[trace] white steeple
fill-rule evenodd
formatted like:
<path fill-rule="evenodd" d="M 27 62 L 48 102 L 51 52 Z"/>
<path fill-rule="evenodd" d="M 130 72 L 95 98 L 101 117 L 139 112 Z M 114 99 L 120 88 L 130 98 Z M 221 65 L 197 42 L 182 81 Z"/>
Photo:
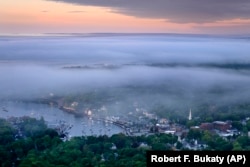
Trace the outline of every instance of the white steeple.
<path fill-rule="evenodd" d="M 189 112 L 188 120 L 192 120 L 192 117 L 191 108 Z"/>

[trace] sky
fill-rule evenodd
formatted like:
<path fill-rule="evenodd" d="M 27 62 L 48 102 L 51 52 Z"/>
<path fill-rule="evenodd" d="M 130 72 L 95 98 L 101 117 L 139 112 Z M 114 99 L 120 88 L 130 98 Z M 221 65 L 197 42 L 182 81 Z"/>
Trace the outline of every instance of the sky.
<path fill-rule="evenodd" d="M 173 0 L 135 0 L 131 1 L 123 0 L 17 0 L 0 0 L 0 34 L 25 34 L 48 33 L 100 33 L 104 32 L 113 33 L 184 33 L 207 34 L 250 34 L 250 1 L 246 0 Z"/>

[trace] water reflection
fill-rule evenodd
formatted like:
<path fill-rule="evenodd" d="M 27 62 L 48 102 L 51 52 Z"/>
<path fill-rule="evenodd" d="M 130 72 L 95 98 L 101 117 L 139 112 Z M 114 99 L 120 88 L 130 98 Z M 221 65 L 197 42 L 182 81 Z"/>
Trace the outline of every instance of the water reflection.
<path fill-rule="evenodd" d="M 70 125 L 73 125 L 69 133 L 70 136 L 94 135 L 106 135 L 110 136 L 110 135 L 122 132 L 122 129 L 112 124 L 87 118 L 87 117 L 82 118 L 78 118 L 70 114 L 64 112 L 55 107 L 42 104 L 26 103 L 18 101 L 0 101 L 0 110 L 1 114 L 0 117 L 4 118 L 8 118 L 13 116 L 17 117 L 28 116 L 39 119 L 42 117 L 47 121 L 48 125 L 53 127 L 54 126 L 58 125 L 60 121 L 62 121 Z"/>

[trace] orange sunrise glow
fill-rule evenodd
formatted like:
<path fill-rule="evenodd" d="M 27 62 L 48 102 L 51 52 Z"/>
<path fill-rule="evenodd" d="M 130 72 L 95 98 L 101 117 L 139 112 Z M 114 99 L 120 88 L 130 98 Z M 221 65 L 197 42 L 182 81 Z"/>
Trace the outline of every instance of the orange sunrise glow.
<path fill-rule="evenodd" d="M 20 1 L 10 0 L 7 1 L 1 0 L 0 13 L 0 33 L 60 33 L 64 32 L 68 33 L 73 32 L 83 33 L 100 32 L 133 32 L 137 33 L 141 32 L 144 33 L 148 32 L 153 33 L 221 33 L 222 26 L 224 33 L 249 33 L 246 27 L 250 27 L 250 18 L 236 18 L 203 22 L 197 22 L 190 20 L 190 22 L 186 21 L 185 22 L 175 21 L 172 17 L 168 18 L 144 16 L 142 17 L 138 14 L 126 14 L 126 12 L 120 12 L 117 8 L 101 5 L 93 5 L 72 3 L 68 3 L 59 1 L 35 0 L 18 0 Z M 228 27 L 229 31 L 225 31 Z"/>

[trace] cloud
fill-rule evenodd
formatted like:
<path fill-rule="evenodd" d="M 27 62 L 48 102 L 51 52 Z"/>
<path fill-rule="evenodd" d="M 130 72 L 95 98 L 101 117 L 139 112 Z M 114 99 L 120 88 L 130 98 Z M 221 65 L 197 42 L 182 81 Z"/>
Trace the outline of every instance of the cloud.
<path fill-rule="evenodd" d="M 172 22 L 181 23 L 200 23 L 213 22 L 223 20 L 228 20 L 237 18 L 246 19 L 250 19 L 250 1 L 244 0 L 196 0 L 141 0 L 126 1 L 124 0 L 48 0 L 50 1 L 63 2 L 76 4 L 81 5 L 85 5 L 112 8 L 113 12 L 117 12 L 137 17 L 155 18 L 164 19 Z"/>
<path fill-rule="evenodd" d="M 85 13 L 85 11 L 68 11 L 68 13 Z"/>

